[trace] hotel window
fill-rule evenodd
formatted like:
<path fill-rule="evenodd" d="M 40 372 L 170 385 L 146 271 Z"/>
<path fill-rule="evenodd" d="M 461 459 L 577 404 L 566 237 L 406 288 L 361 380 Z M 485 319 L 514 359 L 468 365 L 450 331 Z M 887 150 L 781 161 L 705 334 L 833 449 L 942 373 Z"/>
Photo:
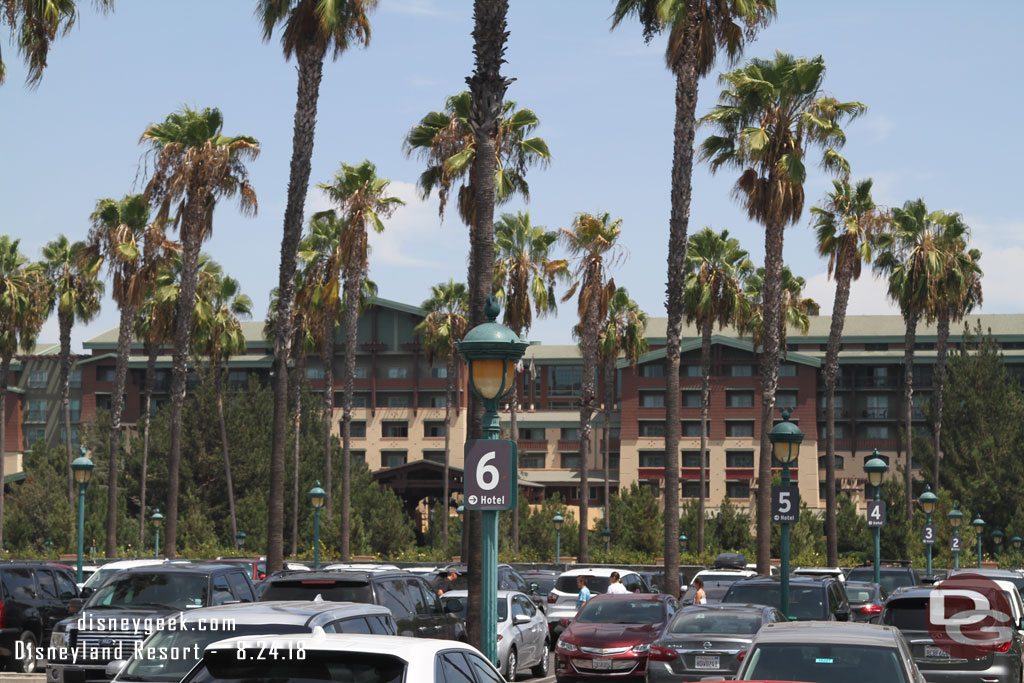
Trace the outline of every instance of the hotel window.
<path fill-rule="evenodd" d="M 699 480 L 684 480 L 682 483 L 682 498 L 697 498 L 699 494 L 700 486 Z M 706 499 L 710 498 L 710 482 L 706 477 L 705 484 L 704 498 Z"/>
<path fill-rule="evenodd" d="M 407 461 L 407 453 L 404 451 L 383 451 L 381 455 L 382 461 L 382 467 L 389 468 L 404 465 Z"/>
<path fill-rule="evenodd" d="M 683 367 L 683 371 L 686 377 L 691 378 L 698 378 L 702 377 L 701 368 L 699 365 L 688 365 Z"/>
<path fill-rule="evenodd" d="M 732 408 L 752 408 L 754 403 L 754 391 L 726 391 L 726 406 Z"/>
<path fill-rule="evenodd" d="M 890 434 L 889 431 L 889 425 L 867 425 L 865 431 L 865 437 L 868 439 L 888 439 Z"/>
<path fill-rule="evenodd" d="M 664 452 L 647 452 L 641 451 L 639 454 L 639 467 L 654 467 L 663 468 L 665 465 L 665 456 Z"/>
<path fill-rule="evenodd" d="M 640 488 L 647 487 L 654 498 L 660 498 L 661 492 L 660 481 L 656 479 L 650 480 L 639 480 L 638 484 Z"/>
<path fill-rule="evenodd" d="M 366 421 L 352 421 L 350 425 L 350 436 L 353 438 L 366 438 Z"/>
<path fill-rule="evenodd" d="M 112 366 L 104 366 L 100 367 L 97 367 L 97 382 L 113 382 L 115 379 L 115 368 Z"/>
<path fill-rule="evenodd" d="M 699 468 L 700 458 L 700 451 L 683 451 L 682 456 L 682 467 L 687 468 Z M 705 455 L 705 467 L 710 467 L 710 452 Z"/>
<path fill-rule="evenodd" d="M 545 465 L 546 454 L 540 453 L 524 453 L 519 460 L 519 467 L 525 469 L 543 469 Z"/>
<path fill-rule="evenodd" d="M 750 485 L 749 481 L 726 481 L 726 496 L 730 498 L 749 498 L 750 494 Z"/>
<path fill-rule="evenodd" d="M 726 453 L 726 466 L 732 468 L 754 468 L 754 453 L 751 451 L 732 451 Z"/>
<path fill-rule="evenodd" d="M 82 372 L 80 369 L 69 371 L 68 380 L 70 388 L 81 388 L 82 384 Z"/>
<path fill-rule="evenodd" d="M 701 438 L 701 424 L 699 420 L 683 420 L 681 423 L 681 431 L 683 437 L 692 438 Z M 710 435 L 710 421 L 708 421 L 708 432 Z"/>
<path fill-rule="evenodd" d="M 690 391 L 682 391 L 682 407 L 687 408 L 701 408 L 701 403 L 702 391 Z"/>
<path fill-rule="evenodd" d="M 665 437 L 665 425 L 663 421 L 639 421 L 639 436 L 644 437 Z"/>
<path fill-rule="evenodd" d="M 382 436 L 385 438 L 408 438 L 408 429 L 407 422 L 403 421 L 387 421 L 382 423 Z"/>
<path fill-rule="evenodd" d="M 366 367 L 357 365 L 354 370 L 354 379 L 366 379 L 368 376 L 368 371 Z"/>
<path fill-rule="evenodd" d="M 248 370 L 229 370 L 228 383 L 230 387 L 237 389 L 243 388 L 247 385 L 248 379 Z"/>
<path fill-rule="evenodd" d="M 846 425 L 842 424 L 835 424 L 835 439 L 842 439 L 847 438 L 846 433 Z M 823 424 L 819 426 L 819 431 L 822 439 L 827 438 L 827 426 Z"/>
<path fill-rule="evenodd" d="M 306 366 L 305 372 L 307 380 L 323 380 L 325 375 L 323 367 L 315 366 Z"/>
<path fill-rule="evenodd" d="M 520 440 L 545 440 L 545 432 L 544 428 L 538 427 L 519 427 L 518 430 Z"/>
<path fill-rule="evenodd" d="M 778 370 L 778 377 L 793 377 L 797 376 L 797 366 L 792 363 L 781 363 Z"/>
<path fill-rule="evenodd" d="M 71 432 L 71 439 L 72 447 L 76 449 L 80 447 L 80 431 L 78 427 L 72 427 Z M 66 431 L 62 426 L 60 436 L 61 440 L 61 444 L 65 444 L 66 435 Z"/>
<path fill-rule="evenodd" d="M 79 422 L 81 415 L 81 399 L 69 399 L 69 403 L 68 405 L 71 422 Z"/>
<path fill-rule="evenodd" d="M 640 407 L 647 408 L 663 408 L 665 404 L 665 396 L 663 392 L 651 392 L 643 391 L 639 393 Z"/>
<path fill-rule="evenodd" d="M 563 469 L 579 469 L 581 461 L 580 455 L 577 453 L 562 453 L 560 456 L 560 467 Z"/>
<path fill-rule="evenodd" d="M 406 408 L 410 407 L 411 401 L 410 397 L 407 395 L 392 395 L 387 397 L 386 403 L 386 407 L 391 408 Z"/>
<path fill-rule="evenodd" d="M 447 367 L 432 367 L 430 370 L 430 377 L 436 379 L 443 379 L 447 378 Z"/>
<path fill-rule="evenodd" d="M 732 365 L 730 368 L 730 376 L 735 377 L 753 377 L 753 366 L 745 364 L 743 365 Z"/>
<path fill-rule="evenodd" d="M 883 395 L 879 396 L 874 396 L 870 395 L 866 397 L 865 409 L 861 417 L 872 419 L 888 418 L 888 396 Z"/>
<path fill-rule="evenodd" d="M 368 407 L 369 401 L 369 395 L 364 393 L 365 394 L 354 394 L 352 401 L 352 408 L 364 408 Z"/>
<path fill-rule="evenodd" d="M 776 407 L 780 409 L 784 408 L 792 410 L 796 408 L 797 404 L 797 392 L 789 391 L 781 391 L 776 393 Z"/>
<path fill-rule="evenodd" d="M 388 367 L 386 375 L 388 379 L 406 379 L 408 375 L 408 369 L 405 367 Z"/>
<path fill-rule="evenodd" d="M 726 424 L 726 437 L 741 438 L 753 437 L 754 433 L 754 421 L 728 421 Z"/>
<path fill-rule="evenodd" d="M 45 427 L 29 427 L 25 429 L 25 436 L 26 448 L 31 449 L 34 445 L 37 442 L 45 439 Z"/>
<path fill-rule="evenodd" d="M 549 397 L 571 397 L 580 395 L 582 384 L 582 366 L 553 366 L 549 368 L 548 388 L 547 393 Z"/>
<path fill-rule="evenodd" d="M 888 343 L 865 343 L 864 347 L 865 351 L 888 351 L 889 346 Z"/>
<path fill-rule="evenodd" d="M 34 370 L 29 373 L 28 387 L 37 389 L 46 387 L 48 374 L 46 370 Z"/>
<path fill-rule="evenodd" d="M 835 469 L 840 470 L 844 469 L 844 457 L 840 455 L 834 455 Z M 825 469 L 827 465 L 827 456 L 822 455 L 818 459 L 818 465 L 819 469 Z"/>
<path fill-rule="evenodd" d="M 424 450 L 423 453 L 424 459 L 433 462 L 440 464 L 444 463 L 445 452 L 442 450 Z"/>
<path fill-rule="evenodd" d="M 620 465 L 620 454 L 616 452 L 608 453 L 608 469 L 612 472 L 618 472 Z"/>
<path fill-rule="evenodd" d="M 419 395 L 420 407 L 437 408 L 444 408 L 446 404 L 446 399 L 445 394 L 433 393 L 425 393 L 421 392 Z M 453 399 L 458 400 L 456 395 Z"/>
<path fill-rule="evenodd" d="M 560 435 L 560 439 L 565 440 L 580 440 L 580 428 L 576 427 L 571 428 L 561 428 Z"/>
<path fill-rule="evenodd" d="M 350 461 L 353 463 L 361 463 L 364 467 L 366 463 L 365 455 L 365 451 L 359 450 L 360 451 L 352 450 L 350 453 Z"/>
<path fill-rule="evenodd" d="M 430 438 L 445 437 L 445 423 L 442 421 L 426 421 L 424 424 L 424 436 Z"/>
<path fill-rule="evenodd" d="M 665 369 L 663 364 L 659 363 L 647 363 L 640 366 L 640 376 L 646 378 L 659 378 L 665 376 Z"/>
<path fill-rule="evenodd" d="M 42 423 L 46 422 L 47 412 L 47 399 L 27 399 L 26 404 L 25 423 Z"/>

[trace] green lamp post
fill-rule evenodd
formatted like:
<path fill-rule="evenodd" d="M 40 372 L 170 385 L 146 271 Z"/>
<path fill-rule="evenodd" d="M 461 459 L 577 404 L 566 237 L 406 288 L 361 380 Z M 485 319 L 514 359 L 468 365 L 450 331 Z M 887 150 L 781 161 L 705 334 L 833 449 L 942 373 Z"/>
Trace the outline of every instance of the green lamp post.
<path fill-rule="evenodd" d="M 560 513 L 556 513 L 552 521 L 554 525 L 556 533 L 556 541 L 555 564 L 560 565 L 560 530 L 563 523 L 564 519 Z"/>
<path fill-rule="evenodd" d="M 82 584 L 83 580 L 84 527 L 85 501 L 85 490 L 91 478 L 92 471 L 95 465 L 92 460 L 84 456 L 85 450 L 83 446 L 81 456 L 75 459 L 71 465 L 74 478 L 78 485 L 78 527 L 77 550 L 77 582 Z"/>
<path fill-rule="evenodd" d="M 680 553 L 681 557 L 686 552 L 686 548 L 688 540 L 688 538 L 685 533 L 681 533 L 679 537 Z"/>
<path fill-rule="evenodd" d="M 1020 551 L 1022 544 L 1022 540 L 1020 536 L 1015 536 L 1010 540 L 1013 546 L 1015 551 Z"/>
<path fill-rule="evenodd" d="M 926 526 L 930 527 L 932 523 L 932 515 L 939 498 L 931 491 L 930 485 L 926 485 L 926 488 L 919 498 L 918 501 L 923 511 L 926 515 Z M 926 543 L 926 557 L 927 575 L 932 576 L 932 543 Z"/>
<path fill-rule="evenodd" d="M 972 525 L 976 531 L 977 543 L 977 568 L 981 568 L 982 556 L 982 535 L 985 524 L 984 520 L 979 515 L 973 520 Z"/>
<path fill-rule="evenodd" d="M 605 547 L 606 553 L 610 553 L 610 543 L 611 533 L 610 529 L 606 527 L 606 528 L 602 530 L 601 535 L 605 542 Z"/>
<path fill-rule="evenodd" d="M 319 569 L 319 538 L 320 516 L 320 510 L 324 506 L 326 498 L 326 491 L 320 486 L 320 482 L 317 480 L 315 486 L 310 490 L 308 494 L 310 502 L 314 510 L 314 569 Z"/>
<path fill-rule="evenodd" d="M 464 516 L 465 510 L 464 505 L 460 504 L 457 508 L 457 513 L 460 523 L 460 561 L 467 562 L 468 553 L 465 544 L 466 537 L 465 533 Z"/>
<path fill-rule="evenodd" d="M 236 542 L 237 550 L 242 551 L 246 537 L 246 533 L 243 531 L 239 531 L 236 535 Z"/>
<path fill-rule="evenodd" d="M 154 526 L 155 530 L 155 549 L 154 558 L 159 560 L 160 534 L 160 529 L 164 520 L 164 516 L 160 513 L 159 509 L 156 509 L 150 519 Z"/>
<path fill-rule="evenodd" d="M 954 537 L 959 537 L 959 529 L 962 524 L 964 515 L 959 509 L 959 503 L 955 502 L 952 510 L 947 514 L 950 525 L 953 530 Z M 954 557 L 954 568 L 959 569 L 959 550 L 953 551 Z M 953 547 L 959 547 L 959 543 L 958 543 Z"/>
<path fill-rule="evenodd" d="M 456 346 L 469 367 L 469 384 L 474 394 L 483 402 L 484 410 L 482 430 L 483 440 L 500 440 L 500 423 L 498 413 L 498 401 L 514 387 L 515 365 L 522 357 L 529 344 L 521 341 L 512 330 L 496 321 L 500 310 L 496 296 L 488 295 L 484 308 L 488 322 L 473 327 Z M 497 611 L 498 509 L 483 509 L 481 513 L 482 566 L 481 587 L 481 640 L 484 655 L 497 665 Z M 514 478 L 518 470 L 517 463 L 513 462 L 511 511 L 515 509 L 518 486 Z"/>
<path fill-rule="evenodd" d="M 997 564 L 999 560 L 999 554 L 1004 537 L 1004 532 L 998 528 L 993 531 L 992 535 L 994 546 L 994 554 Z"/>
<path fill-rule="evenodd" d="M 785 409 L 781 411 L 782 421 L 775 425 L 768 435 L 772 448 L 773 457 L 782 465 L 782 487 L 787 487 L 791 486 L 790 471 L 790 465 L 797 461 L 800 445 L 804 437 L 798 426 L 790 421 L 790 411 Z M 781 548 L 780 593 L 781 610 L 785 616 L 789 618 L 790 540 L 790 522 L 781 522 Z M 798 502 L 794 500 L 793 504 L 798 506 Z"/>
<path fill-rule="evenodd" d="M 873 449 L 872 458 L 865 463 L 864 468 L 867 474 L 869 482 L 874 490 L 874 501 L 880 501 L 880 491 L 881 485 L 884 475 L 888 470 L 888 464 L 880 456 L 877 449 Z M 873 529 L 873 539 L 874 583 L 880 583 L 880 528 L 876 525 Z"/>

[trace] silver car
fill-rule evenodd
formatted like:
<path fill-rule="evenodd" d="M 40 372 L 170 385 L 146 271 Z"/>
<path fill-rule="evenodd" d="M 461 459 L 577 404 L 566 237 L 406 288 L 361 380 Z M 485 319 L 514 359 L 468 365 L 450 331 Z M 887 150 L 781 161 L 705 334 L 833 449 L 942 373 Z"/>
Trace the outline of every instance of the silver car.
<path fill-rule="evenodd" d="M 499 590 L 497 601 L 497 628 L 499 668 L 508 682 L 516 681 L 518 672 L 528 669 L 536 677 L 548 676 L 549 657 L 548 629 L 544 614 L 538 610 L 527 595 L 519 591 Z M 465 617 L 468 594 L 464 589 L 446 592 L 441 598 L 446 610 Z"/>

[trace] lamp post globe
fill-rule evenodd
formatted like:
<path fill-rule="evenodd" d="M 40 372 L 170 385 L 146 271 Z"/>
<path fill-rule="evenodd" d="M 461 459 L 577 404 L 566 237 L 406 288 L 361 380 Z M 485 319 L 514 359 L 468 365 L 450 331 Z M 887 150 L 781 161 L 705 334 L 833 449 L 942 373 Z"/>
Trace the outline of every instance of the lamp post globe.
<path fill-rule="evenodd" d="M 78 484 L 78 527 L 77 550 L 77 583 L 83 583 L 84 528 L 85 496 L 86 487 L 90 480 L 94 465 L 93 461 L 86 457 L 84 446 L 81 450 L 82 455 L 74 460 L 71 464 L 74 479 Z"/>
<path fill-rule="evenodd" d="M 1014 549 L 1018 551 L 1021 549 L 1022 544 L 1022 540 L 1020 536 L 1014 536 L 1011 540 Z"/>
<path fill-rule="evenodd" d="M 314 569 L 319 569 L 319 540 L 320 510 L 324 506 L 326 498 L 326 491 L 320 486 L 320 482 L 316 481 L 315 485 L 308 493 L 310 503 L 314 510 Z"/>
<path fill-rule="evenodd" d="M 556 513 L 552 520 L 556 533 L 556 540 L 555 563 L 556 565 L 560 564 L 560 530 L 564 521 L 564 519 L 560 513 Z"/>
<path fill-rule="evenodd" d="M 247 535 L 244 531 L 239 531 L 236 536 L 237 549 L 240 551 L 243 549 L 245 540 Z"/>
<path fill-rule="evenodd" d="M 954 538 L 959 536 L 959 529 L 963 522 L 964 515 L 959 509 L 959 503 L 955 502 L 952 509 L 948 514 L 949 523 L 953 531 Z M 959 549 L 954 552 L 954 568 L 959 569 Z"/>
<path fill-rule="evenodd" d="M 984 520 L 978 515 L 971 523 L 976 532 L 977 544 L 977 568 L 981 568 L 982 554 L 982 536 L 985 525 Z"/>
<path fill-rule="evenodd" d="M 998 563 L 1000 549 L 1005 535 L 1001 529 L 997 528 L 992 532 L 992 537 L 994 545 L 995 551 L 994 553 L 996 562 Z"/>
<path fill-rule="evenodd" d="M 930 485 L 926 485 L 925 491 L 919 496 L 918 501 L 922 509 L 926 515 L 926 526 L 932 525 L 932 515 L 938 501 L 938 497 L 931 491 Z M 932 576 L 932 544 L 928 543 L 926 548 L 927 566 L 927 576 Z"/>
<path fill-rule="evenodd" d="M 889 468 L 888 463 L 880 457 L 877 448 L 873 450 L 872 457 L 865 463 L 864 468 L 874 493 L 874 501 L 880 501 L 880 495 L 881 485 L 885 474 Z M 873 578 L 875 583 L 880 583 L 880 529 L 876 525 L 873 529 L 873 562 L 874 574 Z"/>
<path fill-rule="evenodd" d="M 605 547 L 606 553 L 610 551 L 610 541 L 611 533 L 610 529 L 606 527 L 606 528 L 601 531 L 601 535 L 604 539 L 605 543 Z"/>
<path fill-rule="evenodd" d="M 681 555 L 685 553 L 688 540 L 688 538 L 685 533 L 681 533 L 679 537 L 680 553 Z"/>
<path fill-rule="evenodd" d="M 768 435 L 772 448 L 773 457 L 782 465 L 782 487 L 790 487 L 790 465 L 798 460 L 799 451 L 804 435 L 796 424 L 790 421 L 791 412 L 787 409 L 781 410 L 782 420 L 772 428 Z M 790 522 L 781 522 L 780 608 L 783 614 L 789 617 L 790 541 Z M 798 506 L 798 502 L 793 503 Z"/>
<path fill-rule="evenodd" d="M 165 517 L 160 513 L 159 509 L 156 509 L 150 519 L 154 526 L 155 532 L 155 547 L 154 558 L 159 559 L 159 544 L 160 531 Z"/>

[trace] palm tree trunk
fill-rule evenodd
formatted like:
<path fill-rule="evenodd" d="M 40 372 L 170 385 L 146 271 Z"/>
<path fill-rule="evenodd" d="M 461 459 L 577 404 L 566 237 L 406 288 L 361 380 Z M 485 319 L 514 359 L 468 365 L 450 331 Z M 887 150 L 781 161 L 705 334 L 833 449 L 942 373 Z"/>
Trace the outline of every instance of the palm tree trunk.
<path fill-rule="evenodd" d="M 323 335 L 324 342 L 323 347 L 324 351 L 322 361 L 324 372 L 324 459 L 326 491 L 325 504 L 325 511 L 327 518 L 331 520 L 332 508 L 332 497 L 333 451 L 332 445 L 333 429 L 334 394 L 335 318 L 333 309 L 325 317 Z"/>
<path fill-rule="evenodd" d="M 596 377 L 598 354 L 597 344 L 600 321 L 600 289 L 595 285 L 595 292 L 591 295 L 585 318 L 582 322 L 583 333 L 581 342 L 583 367 L 582 372 L 580 415 L 580 511 L 578 563 L 589 563 L 589 462 L 591 447 L 592 420 L 596 398 Z"/>
<path fill-rule="evenodd" d="M 0 548 L 3 547 L 5 481 L 6 400 L 7 386 L 12 356 L 5 354 L 0 359 Z"/>
<path fill-rule="evenodd" d="M 705 531 L 706 515 L 705 508 L 706 502 L 705 498 L 706 474 L 708 431 L 707 427 L 710 396 L 710 365 L 713 324 L 705 321 L 701 329 L 702 336 L 701 359 L 702 392 L 701 405 L 701 435 L 699 487 L 698 494 L 698 553 L 703 554 L 705 547 Z"/>
<path fill-rule="evenodd" d="M 297 357 L 293 383 L 295 395 L 293 418 L 294 447 L 293 452 L 293 497 L 292 522 L 291 556 L 297 555 L 298 549 L 299 524 L 300 486 L 300 468 L 301 418 L 302 391 L 305 369 L 305 352 L 300 341 Z"/>
<path fill-rule="evenodd" d="M 758 476 L 757 511 L 757 529 L 758 571 L 765 574 L 769 572 L 771 525 L 771 479 L 772 451 L 768 436 L 773 424 L 782 321 L 781 314 L 781 290 L 783 235 L 783 224 L 766 225 L 765 240 L 765 273 L 762 295 L 762 347 L 760 360 L 762 403 L 760 448 Z"/>
<path fill-rule="evenodd" d="M 287 364 L 290 356 L 294 322 L 294 280 L 298 245 L 301 235 L 305 200 L 308 187 L 315 134 L 318 95 L 322 74 L 324 47 L 317 41 L 310 41 L 297 48 L 298 74 L 297 100 L 293 134 L 293 148 L 281 247 L 278 293 L 278 308 L 274 333 L 274 359 L 273 374 L 274 409 L 268 502 L 267 574 L 279 571 L 283 566 L 284 478 L 288 411 L 288 392 Z"/>
<path fill-rule="evenodd" d="M 123 397 L 127 378 L 128 362 L 130 354 L 134 319 L 136 307 L 127 303 L 122 305 L 119 326 L 117 355 L 115 369 L 115 380 L 112 394 L 109 436 L 109 465 L 105 555 L 108 559 L 117 557 L 118 487 L 118 462 L 122 413 L 124 404 Z"/>
<path fill-rule="evenodd" d="M 455 398 L 455 366 L 456 362 L 454 349 L 447 357 L 446 374 L 445 428 L 444 466 L 443 471 L 443 500 L 442 531 L 443 545 L 445 556 L 449 557 L 449 524 L 450 508 L 449 503 L 451 495 L 449 483 L 451 414 L 451 408 Z M 465 557 L 459 559 L 465 562 Z"/>
<path fill-rule="evenodd" d="M 676 75 L 674 138 L 671 180 L 671 201 L 667 266 L 666 308 L 667 312 L 666 366 L 665 489 L 664 533 L 665 593 L 679 595 L 679 484 L 680 390 L 679 375 L 682 326 L 684 310 L 683 300 L 688 228 L 691 198 L 691 185 L 698 85 L 695 54 L 696 38 L 695 19 L 686 29 L 685 44 L 680 61 L 672 67 Z"/>
<path fill-rule="evenodd" d="M 611 529 L 610 510 L 610 485 L 609 481 L 610 463 L 610 438 L 612 407 L 615 401 L 615 369 L 617 358 L 610 353 L 604 369 L 605 421 L 603 437 L 604 489 L 604 499 L 605 529 Z"/>
<path fill-rule="evenodd" d="M 223 402 L 223 374 L 218 363 L 211 368 L 214 375 L 218 419 L 225 470 L 225 476 L 231 524 L 231 544 L 237 543 L 238 530 L 231 467 Z"/>
<path fill-rule="evenodd" d="M 517 420 L 519 384 L 518 373 L 515 373 L 513 387 L 510 395 L 510 438 L 518 447 L 519 433 Z M 518 509 L 514 509 L 509 512 L 511 516 L 511 527 L 513 554 L 518 556 L 519 550 L 519 513 Z M 516 331 L 517 339 L 521 332 Z"/>
<path fill-rule="evenodd" d="M 837 507 L 835 485 L 835 391 L 838 372 L 838 353 L 844 327 L 853 272 L 853 259 L 859 256 L 855 253 L 851 255 L 844 254 L 836 269 L 836 290 L 825 362 L 824 376 L 826 400 L 826 514 L 827 566 L 838 566 L 838 546 Z"/>
<path fill-rule="evenodd" d="M 141 466 L 140 485 L 139 542 L 138 547 L 141 551 L 145 546 L 144 538 L 146 523 L 146 512 L 147 474 L 153 386 L 155 375 L 155 366 L 160 345 L 156 343 L 146 343 L 147 362 L 145 374 L 142 460 Z"/>
<path fill-rule="evenodd" d="M 64 425 L 68 491 L 69 503 L 74 504 L 73 473 L 70 466 L 73 459 L 69 399 L 69 375 L 72 361 L 71 356 L 71 330 L 74 319 L 73 312 L 58 310 L 60 357 L 59 361 L 60 373 L 59 383 L 61 392 L 61 417 Z M 0 415 L 4 411 L 0 410 Z"/>
<path fill-rule="evenodd" d="M 351 458 L 351 428 L 357 346 L 359 301 L 363 278 L 360 261 L 359 249 L 353 249 L 346 268 L 344 281 L 345 295 L 344 325 L 345 331 L 345 360 L 343 402 L 343 423 L 342 428 L 343 444 L 341 508 L 341 562 L 347 562 L 350 556 Z"/>
<path fill-rule="evenodd" d="M 937 336 L 937 355 L 933 381 L 933 412 L 934 456 L 933 491 L 938 492 L 939 488 L 939 480 L 941 449 L 941 436 L 943 401 L 944 379 L 950 324 L 950 317 L 948 311 L 942 311 L 938 317 Z"/>
<path fill-rule="evenodd" d="M 916 337 L 916 328 L 919 314 L 915 312 L 905 312 L 904 317 L 906 325 L 905 338 L 904 367 L 904 399 L 905 421 L 906 454 L 905 459 L 906 466 L 905 477 L 906 519 L 908 523 L 912 522 L 914 509 L 912 480 L 913 462 L 912 450 L 913 430 L 912 426 L 913 412 L 913 354 Z"/>

